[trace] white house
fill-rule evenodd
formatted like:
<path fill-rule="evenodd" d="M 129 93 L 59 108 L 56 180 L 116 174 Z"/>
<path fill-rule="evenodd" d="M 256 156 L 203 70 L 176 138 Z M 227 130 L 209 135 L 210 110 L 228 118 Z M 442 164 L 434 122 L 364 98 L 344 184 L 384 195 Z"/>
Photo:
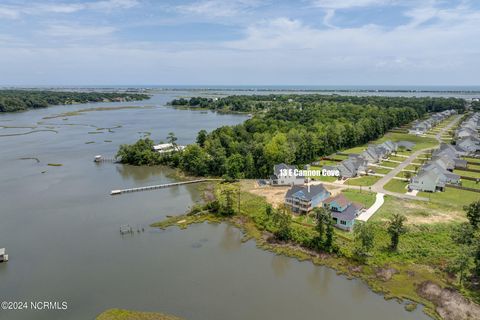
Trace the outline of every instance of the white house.
<path fill-rule="evenodd" d="M 305 182 L 305 177 L 301 176 L 297 176 L 294 174 L 295 166 L 288 165 L 283 163 L 275 165 L 273 169 L 274 173 L 270 178 L 270 184 L 275 186 L 276 185 L 280 186 L 295 185 L 303 185 Z"/>

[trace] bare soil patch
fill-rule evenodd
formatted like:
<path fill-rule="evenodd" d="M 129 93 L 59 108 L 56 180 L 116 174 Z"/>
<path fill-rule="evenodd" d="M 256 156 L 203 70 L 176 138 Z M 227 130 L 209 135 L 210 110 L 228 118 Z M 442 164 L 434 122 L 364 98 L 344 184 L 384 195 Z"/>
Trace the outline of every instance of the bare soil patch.
<path fill-rule="evenodd" d="M 445 320 L 467 320 L 480 319 L 480 306 L 463 297 L 458 291 L 450 288 L 442 288 L 438 285 L 430 281 L 426 281 L 419 285 L 417 290 L 419 295 L 433 302 L 436 308 L 437 313 Z"/>

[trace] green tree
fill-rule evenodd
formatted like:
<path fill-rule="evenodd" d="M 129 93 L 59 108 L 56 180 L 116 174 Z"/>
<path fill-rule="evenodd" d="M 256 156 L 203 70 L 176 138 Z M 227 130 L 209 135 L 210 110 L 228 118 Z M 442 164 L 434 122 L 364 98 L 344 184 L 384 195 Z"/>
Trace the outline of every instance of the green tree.
<path fill-rule="evenodd" d="M 290 240 L 291 236 L 291 216 L 288 210 L 285 206 L 281 206 L 279 209 L 274 211 L 273 220 L 275 227 L 276 225 L 276 230 L 274 231 L 274 235 L 277 240 L 282 241 L 286 241 Z"/>
<path fill-rule="evenodd" d="M 199 131 L 197 135 L 196 142 L 199 146 L 204 147 L 205 143 L 205 142 L 207 139 L 207 131 L 203 129 Z"/>
<path fill-rule="evenodd" d="M 175 147 L 177 146 L 177 143 L 176 143 L 178 139 L 173 132 L 169 132 L 167 138 L 167 142 L 171 144 Z"/>
<path fill-rule="evenodd" d="M 335 235 L 334 230 L 334 225 L 331 213 L 332 212 L 328 211 L 328 219 L 326 224 L 326 228 L 325 235 L 326 237 L 324 246 L 326 251 L 331 252 L 335 251 L 334 244 Z"/>
<path fill-rule="evenodd" d="M 473 265 L 472 252 L 471 248 L 468 246 L 462 246 L 460 252 L 457 256 L 452 262 L 448 268 L 450 272 L 454 273 L 454 274 L 458 275 L 459 281 L 459 285 L 462 286 Z"/>
<path fill-rule="evenodd" d="M 235 179 L 244 178 L 244 158 L 242 155 L 238 154 L 233 154 L 227 159 L 226 164 L 227 175 L 231 178 Z"/>
<path fill-rule="evenodd" d="M 184 170 L 195 175 L 203 176 L 208 174 L 208 164 L 209 158 L 206 152 L 202 148 L 195 144 L 186 147 L 182 153 L 181 164 L 180 162 L 180 167 Z"/>
<path fill-rule="evenodd" d="M 390 246 L 392 250 L 397 250 L 399 242 L 400 236 L 406 233 L 407 229 L 404 224 L 406 220 L 405 216 L 401 214 L 396 213 L 394 214 L 393 214 L 389 221 L 387 231 L 391 238 L 391 246 Z"/>
<path fill-rule="evenodd" d="M 473 228 L 476 230 L 480 227 L 480 201 L 476 201 L 464 207 L 468 219 Z"/>
<path fill-rule="evenodd" d="M 354 240 L 355 242 L 354 253 L 358 258 L 363 259 L 369 254 L 374 245 L 374 232 L 373 225 L 363 222 L 357 221 L 354 226 Z"/>

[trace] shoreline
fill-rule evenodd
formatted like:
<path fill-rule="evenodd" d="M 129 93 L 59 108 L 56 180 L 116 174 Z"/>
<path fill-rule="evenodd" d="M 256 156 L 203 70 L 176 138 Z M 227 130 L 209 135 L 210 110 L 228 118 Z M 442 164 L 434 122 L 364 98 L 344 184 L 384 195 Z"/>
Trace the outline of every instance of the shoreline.
<path fill-rule="evenodd" d="M 252 217 L 243 211 L 231 217 L 224 217 L 204 211 L 195 210 L 193 205 L 191 210 L 181 215 L 173 216 L 152 224 L 150 227 L 164 229 L 175 226 L 183 230 L 194 224 L 209 223 L 219 224 L 226 223 L 239 229 L 243 235 L 242 242 L 254 240 L 257 248 L 277 254 L 303 261 L 308 260 L 315 265 L 327 267 L 335 270 L 338 275 L 342 275 L 349 279 L 358 279 L 363 281 L 373 293 L 381 294 L 387 300 L 395 299 L 404 306 L 406 311 L 416 311 L 417 305 L 421 305 L 424 313 L 433 319 L 456 319 L 456 312 L 469 312 L 465 309 L 472 308 L 473 312 L 480 312 L 480 307 L 471 300 L 459 292 L 443 274 L 428 265 L 412 263 L 407 264 L 393 261 L 381 266 L 360 263 L 352 258 L 343 255 L 318 252 L 304 247 L 300 244 L 290 241 L 286 242 L 270 241 L 271 233 L 265 230 L 261 230 Z M 449 293 L 448 299 L 456 299 L 460 310 L 445 305 L 443 300 L 438 297 L 445 293 Z M 242 195 L 250 192 L 242 189 Z M 208 184 L 216 189 L 218 185 Z M 202 192 L 209 191 L 208 186 Z M 345 237 L 342 241 L 351 241 Z M 251 194 L 258 199 L 262 197 Z M 203 201 L 208 202 L 205 196 Z M 243 207 L 249 204 L 242 203 Z M 432 290 L 438 293 L 433 295 Z"/>

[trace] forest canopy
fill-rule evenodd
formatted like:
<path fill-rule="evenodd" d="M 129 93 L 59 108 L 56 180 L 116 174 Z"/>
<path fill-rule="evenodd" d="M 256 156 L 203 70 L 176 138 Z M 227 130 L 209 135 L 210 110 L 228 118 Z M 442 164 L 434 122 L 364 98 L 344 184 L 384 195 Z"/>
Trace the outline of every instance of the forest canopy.
<path fill-rule="evenodd" d="M 0 90 L 0 112 L 9 112 L 20 111 L 39 108 L 45 108 L 51 105 L 58 105 L 80 103 L 100 102 L 121 101 L 128 101 L 149 99 L 149 96 L 145 94 L 131 93 L 88 92 L 54 91 L 42 90 Z"/>
<path fill-rule="evenodd" d="M 160 154 L 152 151 L 153 141 L 148 139 L 139 141 L 133 145 L 122 145 L 117 155 L 122 162 L 138 165 L 164 164 L 180 168 L 188 173 L 200 176 L 226 176 L 232 178 L 268 178 L 274 164 L 282 163 L 302 165 L 339 150 L 363 144 L 382 136 L 390 129 L 404 125 L 416 119 L 425 117 L 430 112 L 436 112 L 453 108 L 463 113 L 466 100 L 451 98 L 361 97 L 309 95 L 276 95 L 254 96 L 235 96 L 218 99 L 195 98 L 195 103 L 201 103 L 213 110 L 254 111 L 254 117 L 237 126 L 223 126 L 208 134 L 203 130 L 199 132 L 196 143 L 188 146 L 182 151 L 165 154 Z M 174 100 L 171 104 L 177 104 L 180 100 Z"/>

